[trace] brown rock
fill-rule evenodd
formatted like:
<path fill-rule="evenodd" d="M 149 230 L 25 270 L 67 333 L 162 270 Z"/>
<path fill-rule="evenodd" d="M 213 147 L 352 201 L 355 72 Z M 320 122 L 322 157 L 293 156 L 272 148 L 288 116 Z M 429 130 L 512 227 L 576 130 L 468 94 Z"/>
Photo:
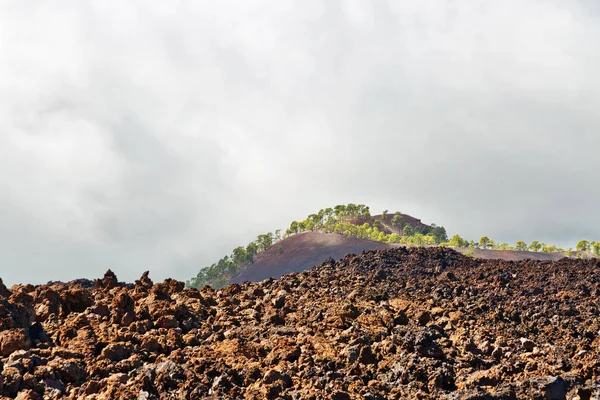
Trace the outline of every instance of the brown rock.
<path fill-rule="evenodd" d="M 9 298 L 11 295 L 12 294 L 7 288 L 4 284 L 1 278 L 0 279 L 0 297 L 2 297 Z"/>
<path fill-rule="evenodd" d="M 0 332 L 0 356 L 5 357 L 18 350 L 28 349 L 29 347 L 28 338 L 25 329 L 13 329 L 9 330 Z"/>
<path fill-rule="evenodd" d="M 104 275 L 102 279 L 97 281 L 96 283 L 99 288 L 110 289 L 115 288 L 118 284 L 118 280 L 116 276 L 113 271 L 109 269 Z"/>

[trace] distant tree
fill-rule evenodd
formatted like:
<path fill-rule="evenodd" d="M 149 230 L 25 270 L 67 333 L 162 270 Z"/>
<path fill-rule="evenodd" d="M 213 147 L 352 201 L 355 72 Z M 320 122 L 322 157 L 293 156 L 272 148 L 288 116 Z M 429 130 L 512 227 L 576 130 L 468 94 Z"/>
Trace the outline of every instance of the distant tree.
<path fill-rule="evenodd" d="M 321 217 L 317 214 L 310 214 L 305 222 L 305 223 L 307 230 L 311 230 L 311 231 L 318 228 L 321 224 Z"/>
<path fill-rule="evenodd" d="M 314 231 L 316 228 L 316 224 L 313 222 L 315 221 L 309 220 L 308 219 L 300 223 L 303 224 L 304 228 L 303 230 L 310 231 Z"/>
<path fill-rule="evenodd" d="M 273 243 L 273 237 L 274 237 L 273 233 L 269 233 L 265 234 L 262 234 L 258 236 L 256 242 L 257 246 L 260 251 L 264 251 L 268 249 Z"/>
<path fill-rule="evenodd" d="M 529 245 L 529 250 L 536 252 L 539 252 L 542 247 L 542 246 L 539 241 L 535 240 Z"/>
<path fill-rule="evenodd" d="M 283 253 L 283 248 L 280 244 L 277 248 L 277 253 L 279 254 Z"/>
<path fill-rule="evenodd" d="M 426 243 L 427 245 L 427 240 L 425 236 L 419 233 L 414 234 L 408 237 L 407 242 L 409 245 L 419 247 L 423 247 Z"/>
<path fill-rule="evenodd" d="M 527 243 L 521 240 L 519 240 L 518 242 L 517 240 L 515 247 L 517 251 L 527 251 L 528 245 L 527 247 Z"/>
<path fill-rule="evenodd" d="M 279 229 L 275 231 L 274 237 L 275 241 L 280 241 L 281 239 L 281 229 Z"/>
<path fill-rule="evenodd" d="M 258 247 L 256 243 L 252 242 L 248 244 L 246 248 L 246 252 L 248 261 L 252 261 L 254 256 L 255 255 L 256 255 L 258 251 Z"/>
<path fill-rule="evenodd" d="M 415 231 L 413 227 L 412 226 L 407 224 L 404 228 L 403 231 L 403 236 L 410 237 L 414 235 L 415 235 Z"/>
<path fill-rule="evenodd" d="M 401 238 L 400 237 L 397 233 L 393 233 L 389 235 L 388 234 L 387 242 L 390 243 L 399 243 Z"/>
<path fill-rule="evenodd" d="M 296 234 L 300 233 L 299 223 L 297 221 L 293 221 L 290 225 L 289 232 L 292 234 Z"/>
<path fill-rule="evenodd" d="M 247 261 L 248 257 L 246 250 L 243 246 L 239 246 L 234 249 L 232 255 L 233 260 L 235 264 L 239 266 L 240 265 Z"/>
<path fill-rule="evenodd" d="M 594 242 L 593 245 L 593 253 L 598 256 L 600 256 L 600 242 Z"/>
<path fill-rule="evenodd" d="M 490 239 L 486 236 L 482 236 L 479 241 L 479 247 L 483 249 L 485 249 L 487 248 L 489 243 L 490 243 Z"/>
<path fill-rule="evenodd" d="M 435 238 L 436 245 L 437 244 L 444 242 L 449 240 L 448 239 L 446 231 L 444 227 L 442 226 L 436 226 L 432 223 L 432 228 L 429 233 L 430 234 Z"/>
<path fill-rule="evenodd" d="M 576 248 L 579 252 L 588 252 L 590 249 L 590 243 L 586 240 L 582 240 L 577 243 Z"/>
<path fill-rule="evenodd" d="M 567 257 L 571 257 L 573 253 L 573 249 L 571 248 L 567 249 L 567 251 L 566 249 L 565 254 Z"/>
<path fill-rule="evenodd" d="M 239 268 L 235 263 L 231 262 L 230 262 L 228 263 L 227 264 L 227 271 L 232 274 L 235 274 L 239 269 Z"/>
<path fill-rule="evenodd" d="M 358 214 L 358 207 L 357 205 L 353 203 L 350 203 L 346 205 L 346 214 L 351 217 L 357 216 Z"/>
<path fill-rule="evenodd" d="M 455 234 L 449 241 L 449 246 L 459 248 L 466 247 L 468 246 L 468 242 L 457 234 Z"/>
<path fill-rule="evenodd" d="M 392 218 L 391 224 L 398 229 L 402 230 L 403 229 L 405 224 L 402 215 L 398 212 L 396 212 Z"/>
<path fill-rule="evenodd" d="M 387 210 L 383 210 L 382 215 L 382 220 L 385 221 L 386 215 L 387 215 L 389 210 L 385 209 Z"/>

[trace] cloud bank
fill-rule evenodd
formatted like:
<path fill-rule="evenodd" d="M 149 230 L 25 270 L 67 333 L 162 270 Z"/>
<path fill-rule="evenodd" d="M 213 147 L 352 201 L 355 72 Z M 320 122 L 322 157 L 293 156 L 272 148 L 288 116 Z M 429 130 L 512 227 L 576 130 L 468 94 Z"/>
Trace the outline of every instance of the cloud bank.
<path fill-rule="evenodd" d="M 121 279 L 131 281 L 150 268 L 153 277 L 186 279 L 233 248 L 318 209 L 340 203 L 355 202 L 370 204 L 373 210 L 400 210 L 474 239 L 484 234 L 500 241 L 539 240 L 571 247 L 579 238 L 600 239 L 600 185 L 600 145 L 599 6 L 593 1 L 510 0 L 491 4 L 437 0 L 381 1 L 174 1 L 84 2 L 71 0 L 59 6 L 45 3 L 0 3 L 0 275 L 8 283 L 96 277 L 111 267 Z"/>

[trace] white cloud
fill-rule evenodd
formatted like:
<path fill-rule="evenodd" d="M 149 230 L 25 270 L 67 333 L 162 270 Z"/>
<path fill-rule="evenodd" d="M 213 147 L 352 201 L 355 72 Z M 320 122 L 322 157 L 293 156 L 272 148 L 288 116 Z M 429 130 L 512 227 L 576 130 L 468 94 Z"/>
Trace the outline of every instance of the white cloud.
<path fill-rule="evenodd" d="M 256 1 L 103 2 L 0 4 L 0 187 L 2 191 L 0 221 L 0 274 L 7 282 L 94 277 L 110 266 L 128 281 L 150 268 L 158 279 L 168 276 L 184 279 L 231 248 L 319 208 L 342 202 L 367 202 L 378 208 L 400 209 L 473 238 L 485 234 L 502 241 L 535 238 L 569 245 L 580 237 L 600 238 L 600 218 L 593 210 L 599 199 L 598 172 L 600 81 L 595 70 L 600 60 L 598 12 L 593 2 L 526 0 L 489 3 L 435 0 L 417 1 L 270 2 Z"/>

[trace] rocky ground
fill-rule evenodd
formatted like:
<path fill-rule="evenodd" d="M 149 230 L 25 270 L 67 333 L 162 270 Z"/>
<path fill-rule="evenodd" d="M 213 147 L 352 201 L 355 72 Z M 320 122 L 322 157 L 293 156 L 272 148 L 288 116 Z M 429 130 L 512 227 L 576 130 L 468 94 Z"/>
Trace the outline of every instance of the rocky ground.
<path fill-rule="evenodd" d="M 220 291 L 185 289 L 183 283 L 171 280 L 155 284 L 145 275 L 133 285 L 121 285 L 110 271 L 92 287 L 85 282 L 4 288 L 0 283 L 0 396 L 23 399 L 57 398 L 116 399 L 429 399 L 600 399 L 600 260 L 523 261 L 517 262 L 470 259 L 446 248 L 414 249 L 398 248 L 347 256 L 336 263 L 332 259 L 316 269 L 258 283 L 234 284 Z"/>

